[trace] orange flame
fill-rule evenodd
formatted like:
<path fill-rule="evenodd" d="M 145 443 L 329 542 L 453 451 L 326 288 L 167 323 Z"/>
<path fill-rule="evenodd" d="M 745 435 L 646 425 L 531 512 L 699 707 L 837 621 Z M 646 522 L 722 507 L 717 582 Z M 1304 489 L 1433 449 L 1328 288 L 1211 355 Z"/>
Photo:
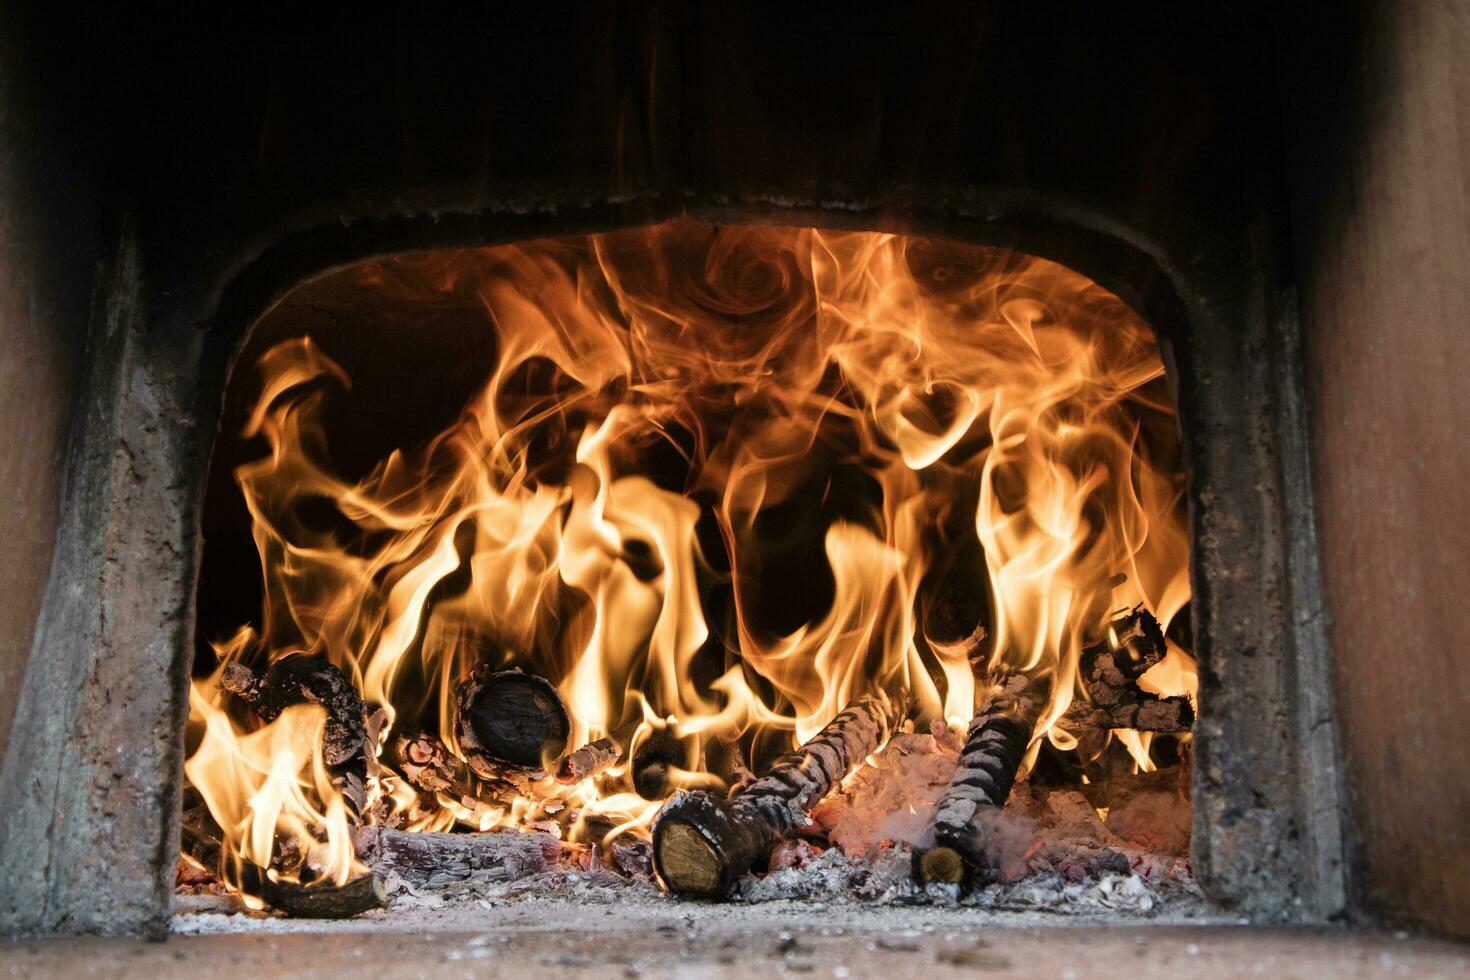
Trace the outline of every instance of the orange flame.
<path fill-rule="evenodd" d="M 657 729 L 669 729 L 685 746 L 674 784 L 721 784 L 706 764 L 711 739 L 765 756 L 813 734 L 855 696 L 904 686 L 925 716 L 963 724 L 974 710 L 977 682 L 964 645 L 930 641 L 921 611 L 947 557 L 969 541 L 984 558 L 948 572 L 975 578 L 995 662 L 1052 682 L 1043 727 L 1061 749 L 1075 743 L 1059 722 L 1074 694 L 1078 657 L 1116 609 L 1144 604 L 1166 627 L 1189 599 L 1178 438 L 1152 331 L 1118 299 L 1076 273 L 1036 257 L 889 235 L 756 226 L 720 228 L 681 221 L 606 235 L 391 258 L 350 270 L 362 288 L 478 302 L 498 357 L 492 375 L 458 420 L 420 450 L 395 452 L 357 484 L 333 473 L 322 409 L 349 379 L 309 338 L 281 342 L 260 359 L 261 392 L 245 434 L 265 439 L 269 454 L 237 471 L 261 559 L 265 600 L 256 630 L 224 653 L 261 665 L 292 652 L 316 653 L 342 668 L 394 724 L 432 719 L 453 751 L 453 689 L 480 661 L 525 668 L 557 683 L 573 721 L 572 747 L 610 733 L 634 749 Z M 188 772 L 242 857 L 267 862 L 273 828 L 345 841 L 346 815 L 301 748 L 311 729 L 304 711 L 253 733 L 232 727 L 209 681 L 198 684 L 192 706 L 209 731 Z M 389 768 L 369 782 L 379 808 L 415 826 L 508 826 L 596 818 L 624 830 L 646 826 L 658 805 L 629 792 L 629 758 L 572 787 L 533 775 L 509 807 L 441 796 L 428 814 Z M 1156 690 L 1193 693 L 1192 661 L 1171 641 L 1170 658 L 1148 678 Z M 325 531 L 300 518 L 303 504 L 327 499 L 355 531 Z M 1146 741 L 1130 735 L 1128 744 L 1147 767 Z"/>

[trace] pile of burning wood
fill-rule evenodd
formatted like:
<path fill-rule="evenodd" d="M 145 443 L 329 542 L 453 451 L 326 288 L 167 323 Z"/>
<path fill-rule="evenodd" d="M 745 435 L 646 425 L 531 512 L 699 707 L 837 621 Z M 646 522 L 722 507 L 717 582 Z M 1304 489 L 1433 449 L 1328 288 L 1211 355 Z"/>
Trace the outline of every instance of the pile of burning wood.
<path fill-rule="evenodd" d="M 667 799 L 652 826 L 651 842 L 631 834 L 589 845 L 564 843 L 557 827 L 466 833 L 406 831 L 386 811 L 367 805 L 364 784 L 374 770 L 381 717 L 369 714 L 347 678 L 323 660 L 298 655 L 280 660 L 261 676 L 236 663 L 225 667 L 220 684 L 268 722 L 292 704 L 315 703 L 327 709 L 323 757 L 357 824 L 352 849 L 369 872 L 340 885 L 311 881 L 312 853 L 280 853 L 278 861 L 292 876 L 248 866 L 239 886 L 290 916 L 348 916 L 386 904 L 385 877 L 421 887 L 474 874 L 510 881 L 563 865 L 609 864 L 628 877 L 655 880 L 670 893 L 707 898 L 735 896 L 751 873 L 801 867 L 826 847 L 857 853 L 870 846 L 911 853 L 909 875 L 915 891 L 965 893 L 1027 870 L 1039 843 L 1018 857 L 1002 844 L 1003 813 L 1037 728 L 1046 693 L 1022 675 L 993 672 L 985 677 L 987 692 L 962 741 L 941 721 L 927 734 L 903 734 L 911 708 L 905 691 L 866 696 L 853 701 L 817 734 L 757 777 L 746 770 L 728 796 L 704 790 L 670 792 L 666 771 L 678 760 L 658 739 L 645 740 L 629 765 L 629 777 L 642 795 Z M 395 768 L 427 800 L 445 793 L 471 806 L 523 797 L 550 771 L 564 785 L 592 778 L 624 760 L 625 750 L 617 738 L 604 737 L 568 752 L 569 718 L 553 685 L 521 671 L 480 669 L 457 690 L 456 757 L 436 734 L 400 731 L 390 744 Z M 1113 619 L 1106 639 L 1084 651 L 1079 665 L 1088 700 L 1074 703 L 1064 719 L 1071 730 L 1186 733 L 1194 720 L 1189 698 L 1149 695 L 1136 681 L 1165 656 L 1165 640 L 1153 615 L 1136 608 Z M 1171 792 L 1188 794 L 1172 773 L 1077 786 L 1049 803 L 1054 812 L 1071 805 L 1094 823 L 1138 786 L 1168 783 Z M 207 809 L 186 807 L 181 885 L 198 885 L 220 861 L 219 836 L 210 832 Z M 864 783 L 861 773 L 886 770 L 898 775 L 882 792 Z M 905 811 L 907 826 L 872 819 L 884 809 Z M 1054 862 L 1064 874 L 1087 874 L 1064 861 Z M 1127 871 L 1128 860 L 1109 850 L 1107 859 Z M 878 770 L 865 765 L 880 753 Z"/>

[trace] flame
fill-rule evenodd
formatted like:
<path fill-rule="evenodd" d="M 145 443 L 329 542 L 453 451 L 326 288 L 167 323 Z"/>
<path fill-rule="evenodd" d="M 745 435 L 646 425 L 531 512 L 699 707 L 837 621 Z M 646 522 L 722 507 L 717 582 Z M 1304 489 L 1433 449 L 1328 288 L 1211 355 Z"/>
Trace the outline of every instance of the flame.
<path fill-rule="evenodd" d="M 326 712 L 320 705 L 289 706 L 273 722 L 245 733 L 231 720 L 216 676 L 193 685 L 190 697 L 191 718 L 204 722 L 201 743 L 185 764 L 185 773 L 204 800 L 222 832 L 222 870 L 226 881 L 238 885 L 253 873 L 300 881 L 309 871 L 311 880 L 322 880 L 341 885 L 362 868 L 354 859 L 344 801 L 332 782 L 322 752 Z M 288 841 L 299 857 L 281 869 L 277 845 Z"/>
<path fill-rule="evenodd" d="M 646 827 L 658 805 L 629 791 L 630 759 L 656 730 L 678 737 L 685 758 L 672 767 L 671 785 L 723 785 L 706 752 L 717 742 L 763 759 L 810 736 L 858 695 L 907 688 L 924 718 L 962 725 L 974 711 L 978 683 L 965 646 L 930 637 L 924 616 L 936 576 L 959 575 L 979 598 L 993 661 L 1047 684 L 1042 729 L 1060 749 L 1076 744 L 1060 721 L 1075 693 L 1078 658 L 1116 609 L 1143 604 L 1167 626 L 1190 599 L 1178 439 L 1154 334 L 1121 300 L 1067 268 L 1035 257 L 891 235 L 758 226 L 715 228 L 688 220 L 605 235 L 395 257 L 350 269 L 361 289 L 476 303 L 497 356 L 491 375 L 457 421 L 422 447 L 393 453 L 362 481 L 347 482 L 332 467 L 323 409 L 350 384 L 347 374 L 305 336 L 275 345 L 255 364 L 260 392 L 244 435 L 263 439 L 269 452 L 236 472 L 253 524 L 265 589 L 259 622 L 218 650 L 260 666 L 291 653 L 313 653 L 342 668 L 388 725 L 431 724 L 454 752 L 454 688 L 480 662 L 522 667 L 557 683 L 572 719 L 571 747 L 611 733 L 632 751 L 595 779 L 571 786 L 531 774 L 510 806 L 441 795 L 430 811 L 383 759 L 369 786 L 372 812 L 420 828 L 559 825 L 575 836 L 594 819 L 624 832 Z M 199 681 L 190 704 L 208 733 L 187 767 L 239 859 L 268 865 L 273 833 L 328 840 L 333 877 L 348 873 L 347 816 L 320 763 L 321 718 L 304 708 L 254 730 L 225 711 L 213 681 Z M 1194 693 L 1190 655 L 1171 640 L 1169 658 L 1149 674 L 1155 690 Z M 326 500 L 342 519 L 327 530 L 303 518 L 304 506 Z M 1147 767 L 1147 742 L 1133 733 L 1126 742 Z M 969 541 L 982 558 L 946 565 Z"/>

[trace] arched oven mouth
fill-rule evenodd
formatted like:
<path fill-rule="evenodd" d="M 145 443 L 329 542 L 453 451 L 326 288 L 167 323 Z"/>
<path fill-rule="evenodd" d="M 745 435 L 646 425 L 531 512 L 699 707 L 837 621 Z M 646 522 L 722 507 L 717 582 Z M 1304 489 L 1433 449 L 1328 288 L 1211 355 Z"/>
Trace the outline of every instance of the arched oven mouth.
<path fill-rule="evenodd" d="M 349 915 L 398 899 L 493 897 L 548 873 L 635 898 L 663 892 L 750 901 L 823 895 L 857 901 L 1149 909 L 1200 903 L 1190 852 L 1196 702 L 1185 453 L 1160 336 L 1126 302 L 1075 270 L 1021 251 L 914 234 L 681 218 L 613 231 L 361 259 L 293 286 L 255 322 L 233 363 L 205 496 L 179 878 L 181 896 L 223 895 L 296 915 Z"/>

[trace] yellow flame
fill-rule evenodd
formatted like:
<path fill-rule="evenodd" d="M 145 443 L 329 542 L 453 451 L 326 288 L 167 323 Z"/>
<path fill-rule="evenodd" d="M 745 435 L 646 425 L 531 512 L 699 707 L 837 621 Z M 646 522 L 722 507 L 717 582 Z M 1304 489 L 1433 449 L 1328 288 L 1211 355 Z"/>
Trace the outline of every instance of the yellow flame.
<path fill-rule="evenodd" d="M 344 802 L 332 782 L 321 753 L 326 714 L 322 706 L 307 704 L 286 708 L 274 721 L 251 732 L 237 727 L 226 710 L 215 678 L 194 684 L 190 699 L 192 716 L 204 722 L 203 740 L 185 764 L 186 775 L 205 801 L 223 834 L 226 879 L 238 884 L 246 866 L 299 881 L 301 866 L 280 869 L 273 860 L 278 838 L 291 840 L 309 862 L 314 876 L 340 885 L 362 868 L 355 863 Z"/>
<path fill-rule="evenodd" d="M 810 736 L 855 696 L 906 687 L 924 717 L 963 725 L 974 709 L 978 684 L 964 644 L 929 643 L 919 613 L 925 582 L 956 535 L 974 536 L 995 662 L 1051 683 L 1043 724 L 1060 749 L 1077 743 L 1058 723 L 1074 695 L 1079 650 L 1105 631 L 1109 611 L 1142 603 L 1166 626 L 1190 598 L 1178 442 L 1153 333 L 1116 297 L 1068 269 L 1035 257 L 890 235 L 757 226 L 721 228 L 681 221 L 606 235 L 399 257 L 351 269 L 360 288 L 478 303 L 497 357 L 491 376 L 457 421 L 420 450 L 395 452 L 359 483 L 342 480 L 331 466 L 322 408 L 349 383 L 346 374 L 306 337 L 277 344 L 258 361 L 260 394 L 245 434 L 265 439 L 269 453 L 237 471 L 260 553 L 265 600 L 256 629 L 223 653 L 262 666 L 292 651 L 316 654 L 341 667 L 394 723 L 434 719 L 453 750 L 453 689 L 480 661 L 525 668 L 556 682 L 572 715 L 574 744 L 614 732 L 635 748 L 656 728 L 671 730 L 685 747 L 673 784 L 717 783 L 704 753 L 713 738 L 762 756 Z M 269 862 L 272 833 L 345 837 L 340 802 L 320 769 L 320 720 L 305 708 L 249 733 L 232 724 L 210 682 L 200 682 L 191 704 L 209 731 L 188 772 L 244 860 Z M 509 806 L 441 795 L 433 812 L 387 768 L 369 788 L 414 827 L 499 826 L 600 819 L 621 831 L 646 827 L 657 805 L 628 791 L 629 759 L 575 787 L 540 778 Z M 818 523 L 829 583 L 790 580 L 770 552 L 772 519 L 793 511 Z M 795 628 L 772 628 L 766 607 L 774 592 L 809 589 L 825 601 Z M 1158 690 L 1193 692 L 1192 660 L 1171 640 L 1169 658 L 1148 679 Z M 303 503 L 329 499 L 357 534 L 321 530 L 300 518 Z M 711 622 L 709 595 L 726 588 L 725 619 Z M 449 594 L 439 587 L 454 574 L 470 584 Z M 1145 742 L 1127 741 L 1147 766 Z"/>

